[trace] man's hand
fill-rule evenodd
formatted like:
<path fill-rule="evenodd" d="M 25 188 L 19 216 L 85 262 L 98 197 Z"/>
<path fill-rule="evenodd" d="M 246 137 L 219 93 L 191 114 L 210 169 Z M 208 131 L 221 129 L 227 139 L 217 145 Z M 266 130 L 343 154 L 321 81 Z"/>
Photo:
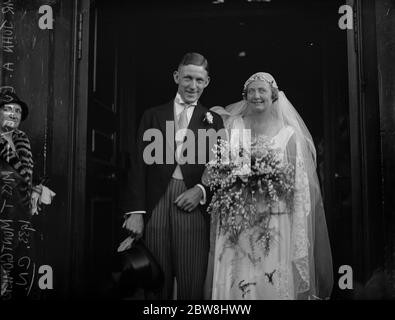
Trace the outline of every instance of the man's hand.
<path fill-rule="evenodd" d="M 203 195 L 203 194 L 202 190 L 197 186 L 192 187 L 194 188 L 189 189 L 177 197 L 177 198 L 174 203 L 181 209 L 185 211 L 190 212 L 194 210 L 198 205 Z"/>
<path fill-rule="evenodd" d="M 125 221 L 122 227 L 126 228 L 129 231 L 136 237 L 136 239 L 140 238 L 142 235 L 144 227 L 144 222 L 143 217 L 141 213 L 133 213 L 129 215 L 129 216 Z"/>

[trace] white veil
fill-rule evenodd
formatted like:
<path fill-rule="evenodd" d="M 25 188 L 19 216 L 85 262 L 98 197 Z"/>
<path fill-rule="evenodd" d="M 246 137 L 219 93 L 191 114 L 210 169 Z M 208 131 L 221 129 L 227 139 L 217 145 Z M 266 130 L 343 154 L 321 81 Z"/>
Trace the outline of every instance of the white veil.
<path fill-rule="evenodd" d="M 298 252 L 298 239 L 294 237 L 291 245 L 295 247 L 293 254 L 294 258 L 295 299 L 300 299 L 328 299 L 331 294 L 333 283 L 333 276 L 332 257 L 319 181 L 316 171 L 316 151 L 312 137 L 304 122 L 296 110 L 287 98 L 283 91 L 278 91 L 278 99 L 273 102 L 272 107 L 276 119 L 281 122 L 282 126 L 288 126 L 292 127 L 297 147 L 297 155 L 292 155 L 298 159 L 308 183 L 306 183 L 305 193 L 309 199 L 304 203 L 310 203 L 303 216 L 299 221 L 306 233 L 307 244 L 305 245 L 307 253 L 300 259 L 295 256 L 301 256 Z M 243 99 L 224 108 L 220 107 L 213 107 L 211 110 L 221 115 L 224 121 L 225 128 L 230 128 L 232 120 L 241 115 L 245 115 L 248 111 L 246 100 Z M 273 88 L 279 89 L 273 77 L 267 73 L 259 72 L 250 77 L 246 82 L 244 86 L 244 91 L 253 80 L 263 80 L 269 82 Z M 293 224 L 297 224 L 296 218 Z"/>

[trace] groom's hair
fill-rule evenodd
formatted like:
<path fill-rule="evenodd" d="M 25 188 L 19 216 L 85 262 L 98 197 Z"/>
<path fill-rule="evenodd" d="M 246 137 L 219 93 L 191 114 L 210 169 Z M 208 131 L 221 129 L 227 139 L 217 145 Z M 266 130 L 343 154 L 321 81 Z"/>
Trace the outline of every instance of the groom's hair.
<path fill-rule="evenodd" d="M 209 65 L 207 59 L 202 55 L 198 53 L 193 52 L 191 53 L 186 53 L 181 60 L 180 64 L 179 62 L 179 67 L 182 66 L 191 65 L 202 66 L 209 74 Z"/>

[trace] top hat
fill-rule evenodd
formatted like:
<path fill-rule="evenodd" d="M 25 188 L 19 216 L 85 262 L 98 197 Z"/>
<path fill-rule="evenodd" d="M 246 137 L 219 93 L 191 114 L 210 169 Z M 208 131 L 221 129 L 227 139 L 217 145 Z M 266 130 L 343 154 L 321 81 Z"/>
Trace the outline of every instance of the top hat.
<path fill-rule="evenodd" d="M 140 288 L 144 289 L 153 290 L 159 289 L 163 285 L 164 279 L 164 274 L 160 266 L 149 250 L 147 248 L 143 240 L 141 239 L 133 243 L 132 247 L 121 252 L 117 252 L 115 258 L 113 269 L 113 272 L 119 274 L 117 283 L 119 288 L 123 291 Z"/>
<path fill-rule="evenodd" d="M 10 91 L 0 92 L 0 109 L 3 105 L 13 103 L 17 104 L 21 107 L 22 111 L 21 121 L 24 121 L 27 117 L 29 112 L 27 104 L 19 99 L 16 93 Z"/>

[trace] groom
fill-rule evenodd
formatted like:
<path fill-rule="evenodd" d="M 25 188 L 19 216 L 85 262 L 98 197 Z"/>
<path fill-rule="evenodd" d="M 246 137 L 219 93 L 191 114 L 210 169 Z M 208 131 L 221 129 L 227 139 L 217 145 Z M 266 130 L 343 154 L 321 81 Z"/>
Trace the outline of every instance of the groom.
<path fill-rule="evenodd" d="M 206 164 L 198 161 L 198 153 L 209 148 L 198 143 L 198 129 L 211 130 L 211 134 L 223 128 L 223 122 L 219 115 L 210 112 L 197 101 L 209 83 L 209 71 L 207 59 L 198 53 L 186 53 L 173 75 L 178 88 L 175 98 L 166 104 L 146 110 L 142 117 L 137 136 L 137 150 L 132 161 L 132 167 L 129 173 L 127 194 L 128 198 L 123 207 L 127 214 L 124 227 L 138 236 L 144 234 L 145 243 L 160 264 L 165 274 L 164 286 L 158 294 L 149 293 L 148 299 L 171 299 L 173 290 L 173 278 L 177 279 L 177 299 L 203 299 L 203 287 L 207 265 L 209 245 L 209 220 L 204 207 L 209 199 L 209 192 L 200 183 Z M 143 151 L 150 142 L 143 140 L 143 134 L 150 129 L 159 129 L 162 134 L 163 150 L 167 151 L 164 157 L 164 162 L 149 164 Z M 182 134 L 182 129 L 189 129 L 195 138 L 192 147 L 195 151 L 192 155 L 193 163 L 185 163 L 179 159 L 186 154 L 178 152 L 190 137 Z M 166 132 L 172 125 L 173 136 Z M 208 162 L 209 154 L 208 150 L 205 162 Z M 190 143 L 186 151 L 191 152 Z"/>

